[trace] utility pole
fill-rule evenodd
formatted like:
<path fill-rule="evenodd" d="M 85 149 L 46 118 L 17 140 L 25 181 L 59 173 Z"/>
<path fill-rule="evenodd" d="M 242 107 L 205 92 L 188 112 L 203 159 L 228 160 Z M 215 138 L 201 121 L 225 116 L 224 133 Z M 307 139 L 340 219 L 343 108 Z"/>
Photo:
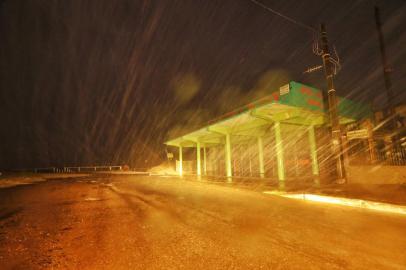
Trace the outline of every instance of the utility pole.
<path fill-rule="evenodd" d="M 375 19 L 378 36 L 380 48 L 381 55 L 381 59 L 383 71 L 385 86 L 387 95 L 387 99 L 388 113 L 385 117 L 389 119 L 390 127 L 395 135 L 392 139 L 392 144 L 396 147 L 398 142 L 396 134 L 397 123 L 396 114 L 394 106 L 394 94 L 392 90 L 392 84 L 390 76 L 391 71 L 392 71 L 387 61 L 385 44 L 382 29 L 382 25 L 380 17 L 380 13 L 379 8 L 375 5 Z"/>
<path fill-rule="evenodd" d="M 391 70 L 387 62 L 386 51 L 383 34 L 382 31 L 382 26 L 380 16 L 379 8 L 375 5 L 375 15 L 376 27 L 377 29 L 380 48 L 382 65 L 386 91 L 387 93 L 387 97 L 388 107 L 390 114 L 392 114 L 394 109 L 393 107 L 394 95 L 392 89 L 392 85 L 390 75 Z"/>
<path fill-rule="evenodd" d="M 341 131 L 339 121 L 337 101 L 336 95 L 336 91 L 334 87 L 334 75 L 333 64 L 330 58 L 331 58 L 328 42 L 327 34 L 325 25 L 326 24 L 322 23 L 320 28 L 321 32 L 321 47 L 322 51 L 321 55 L 325 72 L 326 80 L 327 84 L 328 104 L 328 113 L 331 126 L 331 133 L 333 158 L 336 164 L 336 169 L 337 181 L 341 182 L 345 182 L 345 171 L 343 154 L 342 147 Z"/>

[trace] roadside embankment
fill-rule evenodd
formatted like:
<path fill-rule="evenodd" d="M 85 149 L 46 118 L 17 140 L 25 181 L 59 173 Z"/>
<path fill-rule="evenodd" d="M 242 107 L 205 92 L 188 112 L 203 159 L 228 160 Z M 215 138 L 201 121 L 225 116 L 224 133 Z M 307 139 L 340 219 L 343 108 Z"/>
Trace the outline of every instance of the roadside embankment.
<path fill-rule="evenodd" d="M 63 179 L 70 178 L 85 177 L 90 175 L 88 174 L 65 173 L 50 173 L 40 174 L 42 173 L 37 174 L 33 173 L 15 173 L 13 174 L 4 174 L 0 176 L 0 188 L 7 188 L 15 186 L 22 185 L 32 184 L 45 181 L 52 179 Z"/>

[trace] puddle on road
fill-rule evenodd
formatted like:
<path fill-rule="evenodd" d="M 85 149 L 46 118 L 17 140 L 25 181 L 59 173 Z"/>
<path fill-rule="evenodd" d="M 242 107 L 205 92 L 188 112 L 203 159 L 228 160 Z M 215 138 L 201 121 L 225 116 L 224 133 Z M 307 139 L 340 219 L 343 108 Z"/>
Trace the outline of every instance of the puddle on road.
<path fill-rule="evenodd" d="M 83 200 L 85 201 L 99 201 L 103 200 L 100 198 L 88 197 Z"/>
<path fill-rule="evenodd" d="M 113 187 L 113 184 L 111 183 L 102 183 L 101 186 L 106 187 Z"/>

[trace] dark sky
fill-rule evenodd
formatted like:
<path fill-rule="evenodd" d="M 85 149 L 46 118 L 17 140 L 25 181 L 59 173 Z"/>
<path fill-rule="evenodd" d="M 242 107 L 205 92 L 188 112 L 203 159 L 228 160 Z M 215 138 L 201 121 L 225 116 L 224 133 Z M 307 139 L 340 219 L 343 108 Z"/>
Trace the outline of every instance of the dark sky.
<path fill-rule="evenodd" d="M 169 0 L 156 1 L 116 0 L 4 0 L 1 5 L 0 22 L 0 124 L 0 169 L 40 167 L 69 165 L 118 164 L 126 163 L 138 167 L 158 163 L 164 150 L 163 141 L 188 127 L 193 127 L 267 93 L 290 80 L 295 80 L 324 88 L 323 73 L 302 74 L 307 68 L 321 64 L 320 58 L 311 53 L 312 35 L 304 29 L 262 9 L 248 0 Z M 326 0 L 286 1 L 262 0 L 265 4 L 308 25 L 318 28 L 320 22 L 326 22 L 331 42 L 336 46 L 343 67 L 336 79 L 337 93 L 381 107 L 385 104 L 384 87 L 373 10 L 375 3 L 380 7 L 389 60 L 394 70 L 392 75 L 393 87 L 399 102 L 405 102 L 406 68 L 406 3 L 402 0 L 371 1 L 367 0 Z"/>

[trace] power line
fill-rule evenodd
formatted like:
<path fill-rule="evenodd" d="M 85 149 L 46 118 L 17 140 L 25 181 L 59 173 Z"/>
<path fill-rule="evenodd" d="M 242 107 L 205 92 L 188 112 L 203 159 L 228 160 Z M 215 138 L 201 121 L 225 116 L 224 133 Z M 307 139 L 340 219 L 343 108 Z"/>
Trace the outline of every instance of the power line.
<path fill-rule="evenodd" d="M 288 21 L 313 32 L 317 32 L 315 31 L 317 30 L 310 26 L 296 20 L 277 11 L 267 6 L 262 3 L 255 0 L 248 0 L 255 4 L 276 15 L 283 18 Z"/>

